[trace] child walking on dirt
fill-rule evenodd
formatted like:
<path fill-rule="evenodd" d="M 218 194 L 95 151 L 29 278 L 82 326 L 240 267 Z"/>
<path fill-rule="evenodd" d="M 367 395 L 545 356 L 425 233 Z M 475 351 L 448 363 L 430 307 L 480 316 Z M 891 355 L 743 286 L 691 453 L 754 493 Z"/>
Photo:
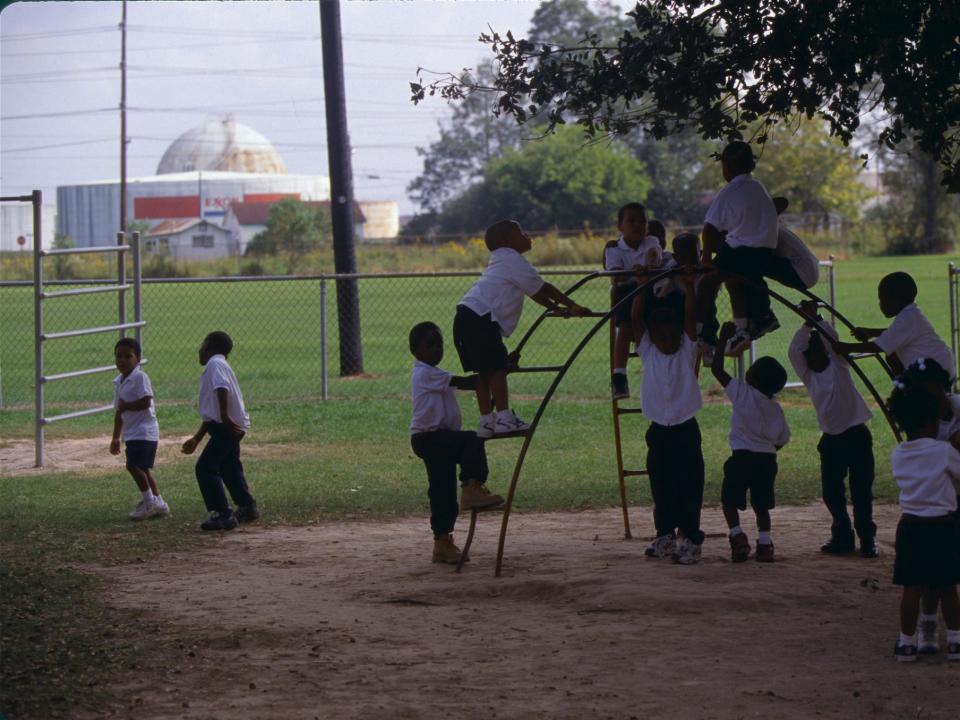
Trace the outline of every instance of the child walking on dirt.
<path fill-rule="evenodd" d="M 490 493 L 485 484 L 488 472 L 484 441 L 474 432 L 461 430 L 461 416 L 454 389 L 474 390 L 477 377 L 458 377 L 438 367 L 444 351 L 442 334 L 438 326 L 431 322 L 422 322 L 412 328 L 409 335 L 409 348 L 415 359 L 411 381 L 413 412 L 410 427 L 410 438 L 413 451 L 423 461 L 426 468 L 431 515 L 430 522 L 434 537 L 432 559 L 433 563 L 458 563 L 462 552 L 453 542 L 452 533 L 459 510 L 487 509 L 502 504 L 504 498 Z M 457 504 L 456 465 L 460 465 L 461 505 Z"/>
<path fill-rule="evenodd" d="M 952 351 L 937 334 L 932 325 L 915 302 L 918 290 L 914 279 L 907 273 L 900 271 L 883 276 L 878 286 L 879 308 L 885 317 L 894 318 L 888 329 L 859 327 L 853 331 L 860 343 L 835 343 L 834 347 L 837 352 L 844 354 L 867 352 L 874 353 L 885 352 L 893 372 L 898 375 L 919 358 L 932 358 L 953 377 L 956 366 Z"/>
<path fill-rule="evenodd" d="M 936 440 L 940 419 L 940 401 L 930 390 L 920 385 L 910 386 L 895 380 L 894 389 L 888 401 L 889 409 L 908 439 L 894 449 L 891 456 L 891 471 L 900 490 L 901 517 L 896 533 L 893 583 L 904 586 L 900 607 L 900 631 L 894 651 L 896 661 L 915 661 L 918 651 L 916 634 L 921 601 L 925 593 L 934 593 L 939 597 L 947 630 L 947 660 L 960 660 L 960 599 L 956 588 L 960 578 L 960 525 L 957 518 L 957 496 L 960 492 L 960 455 L 948 442 Z"/>
<path fill-rule="evenodd" d="M 140 520 L 151 517 L 169 516 L 170 512 L 168 505 L 160 495 L 153 473 L 159 438 L 159 431 L 150 379 L 140 366 L 142 351 L 139 342 L 132 338 L 122 338 L 115 345 L 114 351 L 116 367 L 120 373 L 115 379 L 114 405 L 115 411 L 113 433 L 109 449 L 112 455 L 120 455 L 121 434 L 125 445 L 126 467 L 141 493 L 141 500 L 129 516 L 131 520 Z"/>
<path fill-rule="evenodd" d="M 759 562 L 773 562 L 775 558 L 771 530 L 770 510 L 775 507 L 774 485 L 777 472 L 777 451 L 789 441 L 790 433 L 782 408 L 773 398 L 786 384 L 786 372 L 779 362 L 768 356 L 757 359 L 746 372 L 745 382 L 730 376 L 724 368 L 724 355 L 716 352 L 711 370 L 724 389 L 733 406 L 729 439 L 732 455 L 725 463 L 721 497 L 723 513 L 728 525 L 732 562 L 744 562 L 750 557 L 750 543 L 740 524 L 738 510 L 746 510 L 747 491 L 756 516 L 759 535 L 754 558 Z M 737 328 L 728 322 L 721 328 L 720 343 L 730 340 Z"/>
<path fill-rule="evenodd" d="M 646 210 L 640 203 L 632 202 L 621 207 L 618 212 L 618 228 L 621 237 L 615 242 L 609 243 L 604 252 L 604 271 L 639 271 L 648 266 L 659 264 L 661 250 L 658 238 L 647 234 Z M 633 275 L 610 276 L 613 287 L 613 302 L 616 306 L 613 368 L 611 382 L 613 398 L 618 400 L 628 398 L 630 393 L 626 366 L 630 350 L 630 344 L 633 340 L 631 321 L 632 302 L 622 302 L 637 289 L 637 277 Z"/>
<path fill-rule="evenodd" d="M 701 434 L 695 416 L 703 404 L 696 373 L 697 348 L 696 341 L 695 299 L 692 275 L 677 275 L 685 290 L 684 315 L 682 320 L 673 309 L 666 307 L 656 309 L 645 323 L 641 312 L 634 315 L 634 335 L 637 339 L 637 353 L 643 364 L 641 403 L 644 415 L 651 421 L 646 434 L 648 471 L 654 505 L 654 522 L 657 535 L 645 552 L 647 557 L 658 558 L 669 556 L 678 564 L 693 564 L 700 560 L 704 534 L 700 527 L 705 474 Z"/>
<path fill-rule="evenodd" d="M 872 518 L 872 495 L 875 467 L 871 433 L 866 424 L 872 414 L 854 385 L 846 360 L 834 352 L 824 335 L 836 340 L 836 331 L 818 317 L 815 301 L 804 301 L 799 305 L 810 319 L 795 334 L 788 351 L 791 364 L 804 384 L 816 412 L 819 427 L 822 433 L 817 447 L 820 457 L 822 499 L 832 517 L 831 538 L 820 547 L 823 553 L 835 555 L 845 555 L 854 552 L 854 528 L 860 540 L 860 554 L 867 559 L 879 556 L 875 538 L 876 528 Z M 844 481 L 848 474 L 854 521 L 852 526 L 847 509 Z"/>
<path fill-rule="evenodd" d="M 210 438 L 196 462 L 195 473 L 205 505 L 211 516 L 200 525 L 202 531 L 232 530 L 240 523 L 255 522 L 260 516 L 256 501 L 250 494 L 240 457 L 240 443 L 250 426 L 250 419 L 245 409 L 243 397 L 235 375 L 227 360 L 233 348 L 233 341 L 225 331 L 215 331 L 207 335 L 199 350 L 199 363 L 205 367 L 200 380 L 199 411 L 202 423 L 196 433 L 184 442 L 181 449 L 184 454 L 192 454 L 206 434 Z M 227 500 L 224 484 L 237 508 L 233 510 Z"/>
<path fill-rule="evenodd" d="M 486 229 L 485 242 L 491 254 L 487 268 L 457 305 L 454 323 L 454 342 L 465 371 L 479 373 L 476 388 L 480 417 L 477 436 L 482 438 L 528 430 L 529 424 L 519 419 L 509 405 L 507 371 L 511 361 L 503 342 L 515 329 L 521 316 L 525 294 L 546 308 L 573 316 L 588 314 L 589 310 L 579 305 L 550 283 L 545 282 L 523 255 L 531 249 L 532 241 L 515 220 L 500 220 Z"/>

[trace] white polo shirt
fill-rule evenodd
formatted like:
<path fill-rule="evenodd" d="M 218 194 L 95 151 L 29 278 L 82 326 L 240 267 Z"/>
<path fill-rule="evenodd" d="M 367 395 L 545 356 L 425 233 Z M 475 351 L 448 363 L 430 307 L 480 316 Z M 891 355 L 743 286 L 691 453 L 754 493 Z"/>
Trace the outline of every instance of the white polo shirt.
<path fill-rule="evenodd" d="M 731 247 L 776 248 L 778 239 L 778 217 L 771 198 L 762 184 L 747 173 L 735 177 L 716 195 L 707 212 L 705 221 L 721 231 L 726 231 L 725 242 Z"/>
<path fill-rule="evenodd" d="M 698 346 L 684 333 L 678 352 L 668 355 L 659 351 L 650 339 L 650 332 L 645 332 L 637 346 L 637 353 L 643 364 L 643 374 L 641 388 L 641 405 L 643 413 L 648 419 L 660 425 L 669 426 L 682 424 L 692 418 L 702 406 L 702 399 L 695 369 Z"/>
<path fill-rule="evenodd" d="M 937 439 L 949 442 L 952 437 L 960 432 L 960 395 L 952 394 L 948 394 L 948 399 L 950 404 L 951 414 L 950 418 L 946 420 L 942 420 L 939 424 Z"/>
<path fill-rule="evenodd" d="M 663 252 L 658 239 L 654 236 L 646 236 L 640 243 L 637 248 L 632 248 L 624 239 L 621 234 L 615 247 L 607 248 L 604 253 L 604 268 L 609 271 L 632 270 L 636 265 L 649 266 L 659 266 L 663 259 Z M 652 262 L 648 262 L 648 253 L 652 254 Z"/>
<path fill-rule="evenodd" d="M 412 372 L 411 385 L 413 413 L 409 429 L 411 434 L 440 430 L 461 430 L 461 414 L 455 395 L 455 391 L 449 382 L 453 376 L 450 372 L 417 360 L 414 364 Z"/>
<path fill-rule="evenodd" d="M 931 438 L 919 438 L 900 443 L 891 453 L 891 471 L 900 490 L 900 508 L 903 513 L 925 517 L 940 517 L 954 512 L 957 508 L 957 496 L 960 492 L 960 455 L 949 443 Z"/>
<path fill-rule="evenodd" d="M 952 379 L 956 374 L 956 367 L 952 352 L 943 340 L 939 337 L 931 324 L 916 304 L 912 303 L 902 309 L 894 318 L 889 327 L 874 340 L 877 346 L 886 353 L 895 353 L 905 368 L 920 358 L 931 358 L 937 361 Z"/>
<path fill-rule="evenodd" d="M 780 225 L 778 231 L 778 239 L 774 254 L 783 257 L 789 261 L 806 288 L 810 288 L 817 284 L 819 277 L 819 260 L 809 249 L 797 235 L 787 228 Z"/>
<path fill-rule="evenodd" d="M 217 354 L 209 358 L 200 379 L 199 400 L 199 411 L 202 421 L 221 423 L 220 409 L 216 393 L 217 389 L 223 388 L 227 389 L 227 412 L 231 421 L 246 431 L 250 426 L 250 419 L 245 409 L 243 398 L 235 375 L 223 354 Z"/>
<path fill-rule="evenodd" d="M 729 439 L 731 450 L 745 450 L 764 453 L 774 453 L 789 441 L 790 433 L 784 414 L 778 403 L 744 381 L 734 378 L 726 386 L 725 391 L 733 406 Z"/>
<path fill-rule="evenodd" d="M 495 250 L 491 253 L 487 268 L 458 304 L 466 306 L 480 316 L 490 314 L 493 321 L 497 322 L 504 337 L 509 336 L 517 326 L 522 312 L 524 296 L 536 294 L 544 285 L 544 281 L 530 263 L 515 249 L 502 247 Z"/>
<path fill-rule="evenodd" d="M 122 436 L 124 441 L 138 440 L 159 441 L 159 428 L 156 416 L 151 383 L 148 377 L 138 365 L 130 373 L 125 379 L 121 374 L 114 379 L 115 390 L 114 395 L 114 409 L 120 401 L 135 402 L 147 396 L 151 397 L 148 409 L 135 411 L 128 410 L 121 413 L 123 425 Z"/>
<path fill-rule="evenodd" d="M 847 362 L 833 351 L 831 345 L 825 338 L 822 343 L 830 360 L 827 367 L 820 373 L 810 370 L 803 352 L 808 346 L 812 329 L 804 325 L 795 334 L 789 348 L 788 353 L 792 366 L 804 384 L 816 412 L 820 431 L 832 435 L 837 435 L 852 427 L 869 421 L 872 414 L 854 384 Z M 821 331 L 837 339 L 837 333 L 828 323 L 820 322 L 817 327 Z"/>

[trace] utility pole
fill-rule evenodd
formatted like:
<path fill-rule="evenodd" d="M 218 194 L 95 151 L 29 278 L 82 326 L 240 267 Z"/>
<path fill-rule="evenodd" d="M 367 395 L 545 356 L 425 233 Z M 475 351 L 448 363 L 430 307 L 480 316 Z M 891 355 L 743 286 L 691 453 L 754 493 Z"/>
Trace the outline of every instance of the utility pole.
<path fill-rule="evenodd" d="M 127 1 L 123 0 L 122 5 L 121 40 L 121 61 L 120 65 L 121 75 L 120 122 L 120 199 L 119 231 L 126 232 L 126 227 L 127 184 L 126 163 L 127 136 L 126 129 L 126 47 L 127 25 Z"/>
<path fill-rule="evenodd" d="M 339 0 L 319 0 L 320 11 L 328 156 L 331 190 L 331 216 L 333 235 L 335 269 L 336 273 L 356 273 L 356 261 L 353 232 L 353 191 L 351 153 L 347 125 Z M 363 373 L 358 286 L 355 278 L 336 280 L 340 354 L 340 376 L 348 376 Z"/>

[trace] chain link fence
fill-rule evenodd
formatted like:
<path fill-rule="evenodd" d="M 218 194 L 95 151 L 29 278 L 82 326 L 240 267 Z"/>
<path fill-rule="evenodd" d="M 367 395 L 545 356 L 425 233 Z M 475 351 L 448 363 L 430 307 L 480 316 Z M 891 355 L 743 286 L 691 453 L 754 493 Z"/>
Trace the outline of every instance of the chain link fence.
<path fill-rule="evenodd" d="M 440 325 L 447 343 L 443 366 L 457 373 L 461 369 L 451 340 L 455 304 L 481 273 L 477 272 L 447 273 L 357 275 L 364 374 L 340 378 L 336 276 L 146 280 L 143 285 L 144 353 L 158 402 L 192 402 L 196 396 L 200 368 L 197 351 L 204 336 L 212 330 L 227 330 L 236 342 L 231 359 L 250 403 L 297 399 L 407 398 L 412 360 L 406 343 L 409 328 L 427 319 Z M 33 398 L 33 297 L 30 283 L 0 283 L 0 398 L 4 407 L 29 409 Z M 524 350 L 521 365 L 560 365 L 596 320 L 592 318 L 554 319 L 544 322 Z M 602 330 L 579 358 L 558 389 L 559 396 L 600 399 L 609 397 L 609 350 L 606 330 Z M 116 299 L 101 295 L 81 295 L 48 302 L 45 307 L 45 331 L 52 332 L 116 322 Z M 45 365 L 48 375 L 112 363 L 114 337 L 107 335 L 66 338 L 47 344 Z M 47 405 L 68 411 L 111 401 L 111 375 L 102 374 L 47 384 Z M 800 320 L 786 309 L 777 309 L 782 329 L 757 343 L 756 354 L 771 354 L 782 362 L 793 378 L 785 353 Z M 598 311 L 609 307 L 609 280 L 598 277 L 575 292 L 576 301 Z M 542 394 L 552 378 L 547 374 L 519 374 L 511 377 L 511 393 L 534 396 Z M 543 271 L 548 280 L 564 290 L 593 269 Z M 540 314 L 540 307 L 528 300 L 520 325 L 506 344 L 511 348 Z M 823 267 L 815 293 L 828 299 L 832 266 Z M 730 316 L 727 294 L 722 290 L 718 299 L 720 319 Z M 713 381 L 708 371 L 700 374 L 705 387 Z M 82 286 L 60 283 L 57 290 Z M 792 300 L 798 294 L 784 291 Z"/>

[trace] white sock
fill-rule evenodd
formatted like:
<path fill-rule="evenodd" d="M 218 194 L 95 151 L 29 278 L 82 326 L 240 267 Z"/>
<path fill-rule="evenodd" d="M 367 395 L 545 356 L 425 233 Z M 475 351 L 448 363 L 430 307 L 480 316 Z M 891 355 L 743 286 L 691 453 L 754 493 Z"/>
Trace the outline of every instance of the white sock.
<path fill-rule="evenodd" d="M 930 614 L 921 613 L 920 618 L 920 622 L 933 622 L 935 625 L 937 622 L 938 617 L 936 613 Z"/>
<path fill-rule="evenodd" d="M 496 411 L 495 415 L 497 419 L 502 418 L 508 419 L 513 415 L 512 411 L 508 408 L 507 409 Z"/>
<path fill-rule="evenodd" d="M 703 327 L 703 322 L 697 322 L 696 325 L 696 334 L 699 336 L 701 334 Z"/>
<path fill-rule="evenodd" d="M 730 528 L 729 535 L 731 538 L 744 533 L 740 525 Z"/>
<path fill-rule="evenodd" d="M 912 635 L 905 635 L 902 631 L 899 635 L 899 644 L 901 645 L 916 646 L 917 643 L 916 634 Z"/>
<path fill-rule="evenodd" d="M 480 418 L 481 421 L 487 420 L 491 420 L 495 419 L 496 415 L 495 411 L 487 414 L 482 414 Z"/>
<path fill-rule="evenodd" d="M 152 491 L 149 489 L 141 492 L 142 500 L 145 501 L 152 501 L 153 497 Z"/>
<path fill-rule="evenodd" d="M 627 372 L 625 368 L 614 368 L 613 373 L 613 374 L 626 375 L 627 375 Z"/>
<path fill-rule="evenodd" d="M 736 328 L 740 330 L 746 330 L 748 323 L 748 319 L 744 318 L 734 318 L 733 321 Z"/>
<path fill-rule="evenodd" d="M 956 643 L 960 643 L 960 629 L 955 630 L 947 629 L 946 634 L 947 643 L 952 644 Z"/>
<path fill-rule="evenodd" d="M 758 531 L 758 543 L 760 544 L 767 545 L 772 544 L 772 536 L 771 531 Z"/>

